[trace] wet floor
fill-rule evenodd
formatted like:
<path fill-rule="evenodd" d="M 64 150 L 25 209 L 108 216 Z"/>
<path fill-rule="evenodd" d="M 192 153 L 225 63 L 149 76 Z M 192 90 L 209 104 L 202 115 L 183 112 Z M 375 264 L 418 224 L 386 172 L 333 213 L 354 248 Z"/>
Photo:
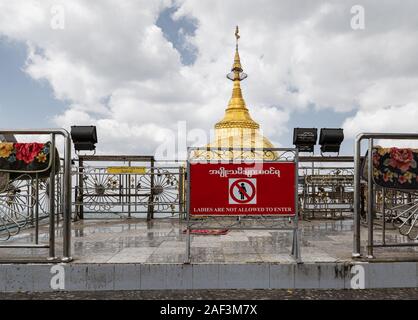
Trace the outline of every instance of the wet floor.
<path fill-rule="evenodd" d="M 72 292 L 19 293 L 0 293 L 0 300 L 378 300 L 418 300 L 418 288 L 409 288 L 407 289 L 378 289 L 356 290 L 248 290 L 161 290 L 139 291 L 106 291 Z"/>
<path fill-rule="evenodd" d="M 185 223 L 177 219 L 166 218 L 147 222 L 143 219 L 95 220 L 86 220 L 73 223 L 72 232 L 72 253 L 75 263 L 183 263 L 186 259 L 186 236 L 183 232 L 186 228 Z M 193 263 L 257 263 L 261 262 L 284 263 L 294 261 L 290 254 L 292 242 L 292 233 L 288 231 L 268 230 L 230 230 L 224 235 L 191 235 L 191 254 Z M 353 222 L 350 218 L 340 220 L 317 220 L 300 222 L 300 240 L 303 262 L 327 262 L 350 261 L 353 243 Z M 0 249 L 0 259 L 31 257 L 47 257 L 47 249 Z M 418 259 L 418 248 L 394 248 L 376 249 L 376 257 L 381 258 L 392 256 L 414 258 Z M 34 240 L 33 230 L 25 230 L 7 243 L 28 243 Z M 395 230 L 387 230 L 387 242 L 404 242 L 407 240 Z M 57 255 L 62 255 L 62 228 L 57 230 Z M 48 233 L 47 226 L 41 227 L 40 241 L 44 243 L 48 242 Z M 375 237 L 377 243 L 381 240 L 381 230 L 377 229 Z M 366 230 L 363 226 L 362 230 L 363 246 L 365 245 Z"/>

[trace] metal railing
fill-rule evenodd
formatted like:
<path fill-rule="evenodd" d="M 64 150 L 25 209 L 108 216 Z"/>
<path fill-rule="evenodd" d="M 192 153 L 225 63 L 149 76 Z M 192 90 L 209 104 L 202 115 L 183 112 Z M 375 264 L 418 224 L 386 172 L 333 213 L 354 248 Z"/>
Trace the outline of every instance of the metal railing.
<path fill-rule="evenodd" d="M 34 205 L 35 211 L 31 221 L 35 224 L 35 243 L 27 244 L 0 244 L 0 248 L 49 248 L 48 260 L 68 262 L 72 260 L 71 253 L 71 215 L 72 211 L 71 202 L 71 141 L 69 133 L 64 129 L 13 129 L 9 130 L 0 130 L 0 134 L 7 135 L 50 135 L 51 151 L 50 155 L 51 159 L 51 169 L 48 182 L 45 186 L 48 192 L 49 237 L 48 244 L 39 244 L 39 206 L 40 202 L 39 198 L 40 182 L 35 175 L 35 187 L 32 189 L 35 194 L 29 191 L 30 196 L 29 201 Z M 57 200 L 56 193 L 57 189 L 56 180 L 57 175 L 55 162 L 60 160 L 55 158 L 56 135 L 64 137 L 64 162 L 62 178 L 62 203 L 63 225 L 63 256 L 60 260 L 56 256 L 56 241 L 55 236 L 56 231 L 55 226 Z M 32 186 L 27 184 L 28 189 Z M 24 180 L 25 176 L 20 179 Z M 25 204 L 26 208 L 29 205 Z"/>
<path fill-rule="evenodd" d="M 353 208 L 354 170 L 354 157 L 350 156 L 339 156 L 335 157 L 319 156 L 314 156 L 302 157 L 299 158 L 299 191 L 301 211 L 304 219 L 319 218 L 341 218 L 345 215 L 352 216 Z"/>
<path fill-rule="evenodd" d="M 408 133 L 361 133 L 356 137 L 354 149 L 355 149 L 355 157 L 354 161 L 355 165 L 354 170 L 354 222 L 353 245 L 352 257 L 361 257 L 361 222 L 362 204 L 361 195 L 362 191 L 361 174 L 361 144 L 363 140 L 367 140 L 368 144 L 367 165 L 367 195 L 366 193 L 367 202 L 366 206 L 367 212 L 367 227 L 368 231 L 367 235 L 367 258 L 374 258 L 374 248 L 379 247 L 395 247 L 414 246 L 418 245 L 417 243 L 388 243 L 384 241 L 382 244 L 378 244 L 374 243 L 375 202 L 376 197 L 373 179 L 373 155 L 372 151 L 374 146 L 374 139 L 391 140 L 418 140 L 418 134 Z M 385 226 L 386 222 L 383 218 L 383 225 Z"/>
<path fill-rule="evenodd" d="M 75 167 L 74 173 L 76 177 L 76 181 L 74 190 L 75 198 L 74 205 L 77 219 L 123 217 L 127 218 L 140 217 L 145 213 L 148 221 L 156 217 L 166 217 L 178 215 L 182 219 L 185 211 L 184 196 L 184 189 L 185 167 L 180 164 L 175 164 L 155 161 L 152 156 L 122 156 L 97 155 L 93 156 L 80 156 L 78 160 L 78 167 Z M 115 162 L 118 166 L 114 166 Z"/>

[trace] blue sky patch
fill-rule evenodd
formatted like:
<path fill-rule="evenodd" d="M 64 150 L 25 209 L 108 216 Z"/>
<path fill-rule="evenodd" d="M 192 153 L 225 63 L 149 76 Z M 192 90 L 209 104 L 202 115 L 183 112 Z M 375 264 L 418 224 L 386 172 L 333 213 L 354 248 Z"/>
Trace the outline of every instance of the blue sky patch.
<path fill-rule="evenodd" d="M 156 25 L 161 28 L 165 37 L 180 54 L 182 64 L 186 65 L 190 65 L 194 63 L 197 57 L 197 48 L 192 45 L 187 39 L 189 37 L 193 37 L 197 28 L 197 20 L 187 17 L 182 17 L 177 20 L 173 19 L 173 14 L 179 9 L 175 5 L 162 10 L 156 22 Z"/>

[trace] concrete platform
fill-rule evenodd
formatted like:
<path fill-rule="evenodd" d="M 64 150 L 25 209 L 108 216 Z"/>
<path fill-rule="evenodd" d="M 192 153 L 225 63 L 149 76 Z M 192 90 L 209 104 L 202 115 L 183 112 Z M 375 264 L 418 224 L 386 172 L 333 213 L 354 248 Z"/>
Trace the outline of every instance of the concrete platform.
<path fill-rule="evenodd" d="M 280 264 L 276 263 L 215 264 L 147 264 L 125 263 L 88 264 L 78 263 L 59 265 L 62 269 L 63 280 L 61 281 L 62 287 L 57 288 L 52 285 L 57 270 L 51 268 L 58 266 L 50 264 L 0 264 L 0 292 L 43 292 L 60 290 L 67 291 L 138 290 L 230 289 L 308 289 L 415 288 L 418 283 L 417 262 L 365 263 L 345 263 L 341 262 L 329 263 L 320 263 L 299 264 L 291 263 Z M 361 265 L 364 276 L 364 287 L 353 287 L 352 278 L 353 267 Z"/>
<path fill-rule="evenodd" d="M 87 220 L 74 223 L 72 235 L 73 262 L 62 265 L 65 275 L 65 291 L 104 290 L 192 289 L 252 289 L 311 288 L 338 289 L 351 288 L 352 270 L 353 266 L 361 265 L 365 276 L 364 288 L 417 287 L 418 271 L 418 247 L 376 249 L 376 260 L 368 262 L 351 260 L 352 240 L 352 220 L 303 221 L 300 225 L 302 264 L 297 264 L 290 255 L 291 233 L 283 231 L 245 230 L 231 230 L 225 236 L 193 235 L 191 244 L 192 264 L 185 264 L 185 236 L 182 232 L 186 226 L 177 219 L 161 219 L 148 223 L 141 219 L 125 220 Z M 51 291 L 51 278 L 55 273 L 50 271 L 53 264 L 7 263 L 8 260 L 35 258 L 45 261 L 47 249 L 0 249 L 0 256 L 3 262 L 0 266 L 0 291 Z M 33 240 L 33 230 L 26 230 L 9 243 L 22 244 Z M 387 240 L 400 242 L 407 241 L 395 230 L 389 230 Z M 48 242 L 47 227 L 41 227 L 41 242 Z M 61 229 L 57 231 L 57 254 L 61 254 Z M 408 259 L 409 262 L 394 262 L 393 257 L 397 259 Z M 378 241 L 380 231 L 376 229 L 376 241 Z"/>

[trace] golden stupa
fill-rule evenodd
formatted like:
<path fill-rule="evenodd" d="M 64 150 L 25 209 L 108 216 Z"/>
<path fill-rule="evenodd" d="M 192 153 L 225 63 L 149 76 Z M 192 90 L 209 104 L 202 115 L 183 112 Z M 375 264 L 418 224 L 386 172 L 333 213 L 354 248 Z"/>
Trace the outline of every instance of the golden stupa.
<path fill-rule="evenodd" d="M 226 77 L 233 81 L 233 88 L 231 97 L 222 120 L 215 124 L 215 135 L 214 140 L 205 147 L 199 150 L 195 150 L 193 158 L 218 159 L 267 159 L 272 160 L 276 158 L 276 153 L 269 150 L 274 147 L 270 141 L 260 133 L 260 126 L 251 117 L 243 97 L 240 82 L 248 76 L 243 71 L 238 50 L 239 30 L 237 25 L 235 33 L 236 41 L 236 48 L 234 62 L 231 71 Z"/>

